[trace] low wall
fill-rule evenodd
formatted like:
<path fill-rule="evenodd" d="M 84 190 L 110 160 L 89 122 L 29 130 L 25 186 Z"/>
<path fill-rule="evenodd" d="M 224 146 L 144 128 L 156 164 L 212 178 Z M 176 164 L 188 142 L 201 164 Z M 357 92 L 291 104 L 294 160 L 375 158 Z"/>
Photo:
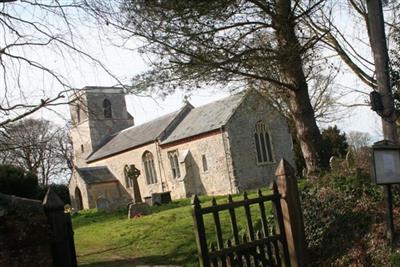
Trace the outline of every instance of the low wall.
<path fill-rule="evenodd" d="M 47 218 L 44 212 L 42 203 L 39 201 L 11 196 L 0 193 L 0 266 L 16 266 L 20 267 L 27 266 L 53 266 L 51 250 L 50 229 L 48 225 Z"/>

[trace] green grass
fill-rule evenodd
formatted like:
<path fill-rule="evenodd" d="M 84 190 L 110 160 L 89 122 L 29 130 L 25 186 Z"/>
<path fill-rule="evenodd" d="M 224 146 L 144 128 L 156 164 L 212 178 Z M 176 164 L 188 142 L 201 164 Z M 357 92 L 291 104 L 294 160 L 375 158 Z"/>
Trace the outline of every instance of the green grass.
<path fill-rule="evenodd" d="M 110 214 L 89 210 L 73 215 L 72 219 L 75 235 L 75 241 L 79 265 L 84 266 L 132 266 L 145 264 L 164 265 L 198 266 L 197 250 L 191 213 L 190 199 L 181 199 L 166 205 L 152 207 L 152 214 L 138 218 L 128 220 L 126 211 L 120 211 Z M 224 239 L 232 238 L 229 221 L 229 212 L 221 212 L 220 217 L 223 228 Z M 205 215 L 205 224 L 209 242 L 215 241 L 215 232 L 212 223 L 212 215 Z M 246 232 L 245 214 L 243 209 L 236 209 L 240 233 Z M 251 210 L 254 226 L 257 230 L 261 228 L 258 206 L 252 205 Z M 211 197 L 200 197 L 203 205 L 211 205 Z M 218 203 L 226 203 L 226 196 L 216 197 Z M 249 199 L 257 196 L 257 192 L 250 192 Z M 243 199 L 243 196 L 234 196 L 235 200 Z M 263 194 L 269 194 L 268 190 L 263 190 Z M 270 204 L 266 208 L 270 211 Z"/>

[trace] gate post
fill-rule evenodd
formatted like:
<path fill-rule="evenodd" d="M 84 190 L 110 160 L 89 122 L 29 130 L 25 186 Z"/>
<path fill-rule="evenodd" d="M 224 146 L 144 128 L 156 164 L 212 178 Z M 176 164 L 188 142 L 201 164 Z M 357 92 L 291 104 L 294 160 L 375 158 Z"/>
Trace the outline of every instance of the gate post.
<path fill-rule="evenodd" d="M 285 159 L 281 159 L 276 170 L 275 174 L 277 178 L 277 182 L 278 190 L 281 195 L 281 205 L 285 230 L 286 238 L 288 246 L 290 261 L 292 267 L 303 267 L 307 266 L 306 245 L 304 225 L 296 177 L 295 177 L 293 168 Z"/>
<path fill-rule="evenodd" d="M 49 188 L 43 201 L 44 210 L 48 220 L 52 235 L 51 236 L 51 248 L 54 266 L 65 267 L 76 267 L 77 265 L 73 235 L 72 227 L 69 215 L 64 213 L 64 204 L 55 192 L 50 188 Z"/>

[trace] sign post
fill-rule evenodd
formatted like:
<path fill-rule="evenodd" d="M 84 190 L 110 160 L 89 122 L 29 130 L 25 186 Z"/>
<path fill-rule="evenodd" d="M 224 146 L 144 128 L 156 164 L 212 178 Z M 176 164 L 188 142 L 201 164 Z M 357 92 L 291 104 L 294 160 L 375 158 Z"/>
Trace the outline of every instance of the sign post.
<path fill-rule="evenodd" d="M 393 219 L 393 204 L 391 188 L 391 184 L 400 184 L 400 147 L 393 142 L 386 140 L 385 140 L 374 143 L 373 147 L 373 173 L 372 178 L 374 183 L 380 185 L 384 185 L 384 194 L 386 206 L 387 236 L 391 243 L 393 243 L 395 239 L 395 231 Z"/>

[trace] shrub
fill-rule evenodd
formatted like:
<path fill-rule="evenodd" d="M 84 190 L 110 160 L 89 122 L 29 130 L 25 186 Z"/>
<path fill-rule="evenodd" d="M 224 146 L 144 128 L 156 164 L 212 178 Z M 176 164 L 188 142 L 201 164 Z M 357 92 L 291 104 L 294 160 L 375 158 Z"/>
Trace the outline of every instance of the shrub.
<path fill-rule="evenodd" d="M 33 198 L 37 195 L 38 187 L 38 181 L 37 177 L 33 174 L 26 172 L 22 169 L 14 166 L 8 165 L 0 165 L 0 192 L 5 194 L 14 195 L 21 197 L 29 198 Z"/>
<path fill-rule="evenodd" d="M 371 183 L 369 174 L 356 169 L 341 168 L 325 174 L 315 181 L 302 183 L 301 196 L 304 220 L 311 264 L 313 266 L 391 266 L 391 262 L 396 262 L 397 258 L 392 252 L 385 239 L 382 199 L 382 188 Z"/>

